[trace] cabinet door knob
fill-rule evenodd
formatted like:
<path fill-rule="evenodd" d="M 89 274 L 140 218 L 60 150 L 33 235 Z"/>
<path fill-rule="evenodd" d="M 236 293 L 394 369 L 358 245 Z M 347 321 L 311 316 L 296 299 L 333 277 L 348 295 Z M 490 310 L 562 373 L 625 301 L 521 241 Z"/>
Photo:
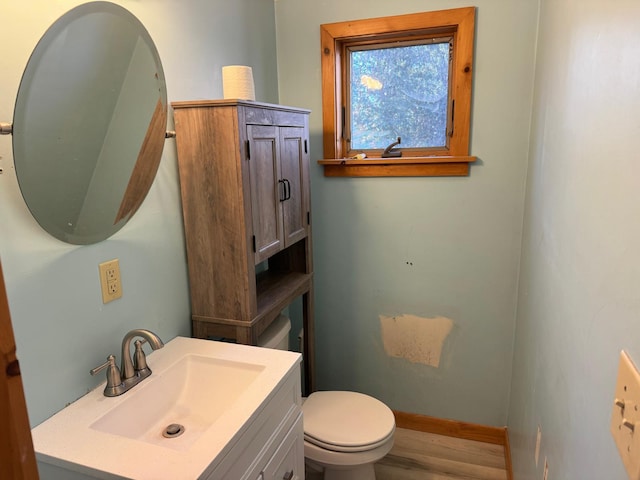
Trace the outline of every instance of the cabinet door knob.
<path fill-rule="evenodd" d="M 280 202 L 287 200 L 286 195 L 287 197 L 287 190 L 285 182 L 285 180 L 281 179 L 277 181 L 279 185 L 282 184 L 282 188 L 280 198 L 279 197 Z"/>
<path fill-rule="evenodd" d="M 289 470 L 291 471 L 286 472 L 283 477 L 283 480 L 292 480 L 294 474 L 293 470 Z"/>

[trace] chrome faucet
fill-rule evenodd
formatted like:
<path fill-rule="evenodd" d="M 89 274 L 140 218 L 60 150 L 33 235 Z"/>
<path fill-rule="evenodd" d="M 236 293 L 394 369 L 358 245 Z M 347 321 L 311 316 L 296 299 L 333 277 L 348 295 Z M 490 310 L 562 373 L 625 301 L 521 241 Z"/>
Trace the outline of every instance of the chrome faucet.
<path fill-rule="evenodd" d="M 152 349 L 156 350 L 164 346 L 162 340 L 154 333 L 148 330 L 142 329 L 136 329 L 128 332 L 124 337 L 122 343 L 122 347 L 121 370 L 115 364 L 115 357 L 111 354 L 105 363 L 95 368 L 90 371 L 91 375 L 95 375 L 107 367 L 107 384 L 104 391 L 104 395 L 109 397 L 121 395 L 146 378 L 152 373 L 146 362 L 146 357 L 142 348 L 143 343 L 148 342 Z M 130 350 L 131 340 L 137 337 L 143 337 L 144 341 L 136 340 L 134 344 L 135 348 L 133 359 Z"/>

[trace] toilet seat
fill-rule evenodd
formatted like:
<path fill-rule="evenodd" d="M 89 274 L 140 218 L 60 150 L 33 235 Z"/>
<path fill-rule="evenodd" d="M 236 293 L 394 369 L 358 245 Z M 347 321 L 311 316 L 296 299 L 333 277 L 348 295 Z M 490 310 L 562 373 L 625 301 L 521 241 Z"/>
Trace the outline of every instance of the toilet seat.
<path fill-rule="evenodd" d="M 393 446 L 393 437 L 392 435 L 386 443 L 373 449 L 360 452 L 338 452 L 317 446 L 307 441 L 304 441 L 304 451 L 305 461 L 320 468 L 341 469 L 367 465 L 375 463 L 389 453 Z"/>
<path fill-rule="evenodd" d="M 375 449 L 386 444 L 393 436 L 395 429 L 395 419 L 393 413 L 385 404 L 370 396 L 355 392 L 343 391 L 319 391 L 311 394 L 303 404 L 304 440 L 318 447 L 332 451 L 349 453 L 362 452 Z"/>

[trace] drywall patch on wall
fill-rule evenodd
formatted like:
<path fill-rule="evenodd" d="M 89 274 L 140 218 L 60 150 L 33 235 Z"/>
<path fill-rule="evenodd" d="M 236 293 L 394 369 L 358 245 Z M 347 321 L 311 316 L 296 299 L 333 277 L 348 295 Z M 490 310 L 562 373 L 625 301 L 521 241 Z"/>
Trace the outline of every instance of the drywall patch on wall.
<path fill-rule="evenodd" d="M 445 341 L 453 328 L 453 320 L 445 317 L 426 318 L 408 314 L 390 317 L 382 315 L 379 316 L 381 324 L 381 333 L 385 351 L 389 356 L 403 358 L 413 363 L 420 363 L 435 367 L 439 367 L 442 350 Z"/>

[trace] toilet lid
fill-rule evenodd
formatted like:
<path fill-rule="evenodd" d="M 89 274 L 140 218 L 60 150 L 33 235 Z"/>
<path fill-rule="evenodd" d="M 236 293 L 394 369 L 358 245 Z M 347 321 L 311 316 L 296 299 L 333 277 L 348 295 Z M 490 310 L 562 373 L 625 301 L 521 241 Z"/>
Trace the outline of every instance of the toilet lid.
<path fill-rule="evenodd" d="M 374 398 L 357 392 L 341 391 L 319 391 L 311 394 L 302 405 L 305 440 L 327 449 L 339 451 L 360 451 L 374 448 L 386 442 L 395 430 L 395 419 L 393 413 L 385 404 Z"/>

